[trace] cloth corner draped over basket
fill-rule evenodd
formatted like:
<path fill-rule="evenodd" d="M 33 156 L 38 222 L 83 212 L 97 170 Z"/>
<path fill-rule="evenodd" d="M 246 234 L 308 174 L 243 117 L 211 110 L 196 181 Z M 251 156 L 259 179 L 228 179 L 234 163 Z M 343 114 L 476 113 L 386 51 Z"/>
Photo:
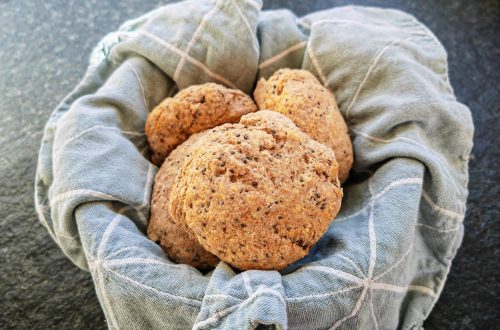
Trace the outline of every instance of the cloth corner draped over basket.
<path fill-rule="evenodd" d="M 273 325 L 278 329 L 367 329 L 420 328 L 441 293 L 452 260 L 462 239 L 468 175 L 467 163 L 472 144 L 473 127 L 469 109 L 455 100 L 448 78 L 446 52 L 433 34 L 412 16 L 395 10 L 348 6 L 314 13 L 301 18 L 286 10 L 261 11 L 261 0 L 200 1 L 196 0 L 166 6 L 124 24 L 119 30 L 105 37 L 92 54 L 87 72 L 81 83 L 59 105 L 47 123 L 39 157 L 35 201 L 40 220 L 64 252 L 77 266 L 90 271 L 110 329 L 196 328 L 252 329 L 260 325 Z M 158 245 L 146 238 L 145 231 L 149 215 L 151 187 L 158 168 L 149 162 L 144 126 L 148 112 L 164 98 L 187 86 L 213 81 L 251 93 L 257 79 L 268 76 L 281 67 L 302 68 L 310 71 L 335 94 L 341 111 L 349 125 L 355 152 L 355 163 L 351 178 L 345 185 L 341 213 L 309 255 L 282 272 L 255 270 L 237 273 L 224 263 L 206 275 L 191 267 L 171 262 Z"/>

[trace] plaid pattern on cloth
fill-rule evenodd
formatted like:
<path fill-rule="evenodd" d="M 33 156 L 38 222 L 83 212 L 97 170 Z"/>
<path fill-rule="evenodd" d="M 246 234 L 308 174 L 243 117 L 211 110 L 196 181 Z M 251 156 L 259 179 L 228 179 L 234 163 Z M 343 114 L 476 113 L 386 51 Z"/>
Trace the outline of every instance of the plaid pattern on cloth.
<path fill-rule="evenodd" d="M 47 123 L 39 157 L 35 196 L 40 220 L 68 257 L 78 266 L 92 273 L 98 297 L 111 329 L 132 329 L 189 328 L 254 329 L 258 324 L 273 325 L 279 329 L 365 329 L 420 328 L 441 293 L 452 260 L 462 239 L 468 176 L 468 159 L 472 144 L 473 125 L 468 108 L 456 101 L 448 79 L 446 53 L 435 36 L 412 16 L 394 10 L 348 6 L 315 13 L 299 18 L 287 10 L 261 12 L 261 0 L 197 0 L 168 5 L 129 22 L 103 39 L 92 54 L 87 73 L 80 84 L 59 105 Z M 144 126 L 149 111 L 164 98 L 189 85 L 216 82 L 251 93 L 257 78 L 269 76 L 281 67 L 300 68 L 312 71 L 335 95 L 349 126 L 355 152 L 355 162 L 352 177 L 345 185 L 341 212 L 311 253 L 282 272 L 253 270 L 237 273 L 222 261 L 215 270 L 205 275 L 191 267 L 171 262 L 159 246 L 145 237 L 153 180 L 158 168 L 149 162 Z"/>

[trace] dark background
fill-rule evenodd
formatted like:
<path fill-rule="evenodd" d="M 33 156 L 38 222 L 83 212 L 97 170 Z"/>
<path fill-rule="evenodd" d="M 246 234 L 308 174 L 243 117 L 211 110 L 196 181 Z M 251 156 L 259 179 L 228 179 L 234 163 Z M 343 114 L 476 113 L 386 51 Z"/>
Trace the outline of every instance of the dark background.
<path fill-rule="evenodd" d="M 45 122 L 58 103 L 83 77 L 90 51 L 105 34 L 118 28 L 121 23 L 168 2 L 151 0 L 83 1 L 52 0 L 48 1 L 0 0 L 0 324 L 0 328 L 56 328 L 99 329 L 107 327 L 97 300 L 90 275 L 78 269 L 68 261 L 38 221 L 34 210 L 33 191 L 37 154 Z M 449 54 L 450 78 L 458 99 L 470 107 L 475 123 L 475 145 L 470 163 L 470 194 L 465 222 L 465 237 L 454 263 L 442 296 L 424 326 L 431 329 L 498 329 L 500 302 L 499 266 L 500 258 L 499 169 L 500 55 L 500 1 L 437 1 L 433 0 L 347 1 L 270 1 L 265 1 L 264 9 L 286 7 L 301 15 L 314 11 L 347 4 L 357 4 L 399 8 L 412 14 L 428 26 L 443 43 Z"/>

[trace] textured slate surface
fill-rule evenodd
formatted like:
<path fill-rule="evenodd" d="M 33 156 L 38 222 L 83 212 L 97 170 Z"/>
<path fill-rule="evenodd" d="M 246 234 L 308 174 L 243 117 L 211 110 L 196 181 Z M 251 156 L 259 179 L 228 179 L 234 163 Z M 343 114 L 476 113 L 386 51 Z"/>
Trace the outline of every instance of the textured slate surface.
<path fill-rule="evenodd" d="M 159 6 L 167 1 L 126 0 L 122 1 L 78 1 L 52 0 L 48 1 L 0 0 L 0 278 L 0 328 L 53 328 L 98 329 L 106 327 L 89 274 L 79 270 L 68 261 L 37 220 L 33 205 L 33 186 L 37 154 L 44 124 L 55 106 L 81 80 L 90 51 L 102 36 L 118 27 L 122 22 Z M 392 0 L 382 2 L 374 0 L 344 1 L 266 1 L 265 9 L 287 7 L 301 15 L 312 11 L 348 4 L 362 4 L 398 8 L 413 14 L 432 29 L 448 50 L 451 81 L 459 100 L 471 108 L 476 126 L 475 145 L 470 166 L 470 195 L 465 223 L 466 230 L 463 244 L 457 256 L 442 296 L 425 325 L 428 329 L 493 329 L 499 322 L 500 285 L 498 261 L 500 257 L 499 186 L 500 149 L 498 145 L 500 102 L 500 2 L 494 0 L 475 2 L 470 1 Z"/>

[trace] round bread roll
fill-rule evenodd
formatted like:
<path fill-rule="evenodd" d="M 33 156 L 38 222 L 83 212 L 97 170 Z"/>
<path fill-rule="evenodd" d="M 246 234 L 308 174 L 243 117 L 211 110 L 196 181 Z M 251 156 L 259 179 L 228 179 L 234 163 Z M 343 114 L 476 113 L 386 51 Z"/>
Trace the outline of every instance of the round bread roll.
<path fill-rule="evenodd" d="M 242 115 L 256 111 L 257 107 L 251 98 L 239 90 L 232 89 L 213 83 L 208 83 L 201 85 L 195 85 L 182 90 L 172 98 L 167 98 L 158 105 L 148 116 L 145 128 L 146 134 L 152 154 L 152 162 L 159 166 L 171 151 L 178 145 L 184 141 L 192 134 L 226 123 L 237 122 Z"/>
<path fill-rule="evenodd" d="M 168 207 L 168 203 L 171 189 L 175 179 L 181 169 L 185 159 L 189 157 L 193 145 L 202 137 L 207 133 L 204 131 L 190 136 L 188 139 L 171 152 L 164 162 L 155 178 L 154 186 L 152 196 L 150 220 L 147 231 L 148 237 L 159 244 L 167 254 L 172 261 L 187 264 L 197 268 L 202 271 L 207 271 L 213 268 L 218 264 L 219 260 L 216 256 L 208 252 L 199 244 L 194 236 L 184 228 L 176 224 L 171 217 Z"/>
<path fill-rule="evenodd" d="M 353 161 L 353 153 L 351 141 L 348 132 L 347 126 L 337 106 L 334 96 L 328 89 L 321 85 L 315 77 L 310 72 L 303 70 L 279 69 L 268 80 L 260 79 L 254 92 L 254 98 L 259 108 L 278 112 L 288 117 L 305 133 L 314 139 L 334 150 L 336 159 L 339 165 L 339 179 L 341 183 L 347 180 Z"/>
<path fill-rule="evenodd" d="M 300 131 L 290 119 L 276 112 L 260 111 L 242 117 L 239 124 L 226 124 L 210 130 L 192 150 L 191 155 L 185 162 L 172 188 L 169 203 L 170 212 L 176 221 L 183 223 L 193 233 L 204 248 L 226 262 L 241 270 L 252 269 L 280 269 L 305 256 L 324 233 L 340 209 L 342 193 L 338 179 L 338 165 L 332 150 Z"/>

